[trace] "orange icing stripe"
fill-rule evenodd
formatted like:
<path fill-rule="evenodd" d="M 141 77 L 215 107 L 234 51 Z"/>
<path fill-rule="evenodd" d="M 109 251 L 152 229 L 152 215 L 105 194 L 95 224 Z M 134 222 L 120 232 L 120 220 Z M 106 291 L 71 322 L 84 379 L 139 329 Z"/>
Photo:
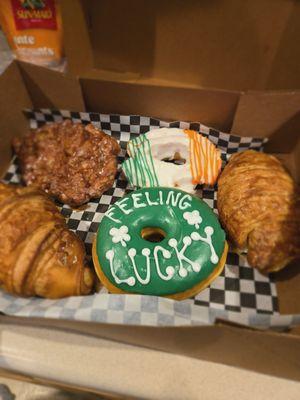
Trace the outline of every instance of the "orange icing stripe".
<path fill-rule="evenodd" d="M 217 150 L 216 152 L 214 149 L 212 158 L 213 160 L 213 175 L 212 184 L 216 181 L 217 175 L 217 168 L 216 170 L 217 166 Z"/>
<path fill-rule="evenodd" d="M 193 139 L 195 152 L 194 156 L 195 160 L 195 170 L 196 172 L 194 178 L 195 184 L 199 183 L 199 177 L 201 180 L 201 172 L 202 168 L 201 163 L 201 155 L 200 150 L 201 152 L 201 147 L 199 139 L 200 134 L 199 136 L 195 131 Z"/>
<path fill-rule="evenodd" d="M 214 181 L 215 179 L 215 170 L 214 172 L 215 166 L 215 152 L 216 154 L 215 150 L 211 144 L 210 148 L 211 146 L 211 152 L 210 150 L 211 158 L 210 156 L 211 162 L 211 183 L 210 181 L 211 185 Z"/>
<path fill-rule="evenodd" d="M 209 184 L 211 179 L 211 175 L 210 158 L 210 143 L 207 141 L 205 141 L 206 146 L 206 183 L 208 183 Z"/>
<path fill-rule="evenodd" d="M 194 140 L 190 140 L 189 142 L 190 146 L 190 153 L 191 163 L 191 167 L 192 179 L 193 179 L 192 183 L 195 184 L 194 179 L 196 173 L 195 166 L 195 158 L 194 143 L 195 145 Z"/>
<path fill-rule="evenodd" d="M 220 151 L 216 148 L 214 144 L 204 137 L 195 131 L 185 129 L 184 132 L 188 136 L 189 140 L 189 149 L 190 153 L 192 182 L 194 184 L 202 184 L 206 183 L 211 185 L 215 183 L 221 167 Z"/>
<path fill-rule="evenodd" d="M 213 154 L 213 156 L 214 164 L 213 162 L 214 167 L 213 180 L 215 181 L 217 177 L 218 173 L 217 166 L 217 157 L 218 153 L 216 150 Z"/>
<path fill-rule="evenodd" d="M 202 141 L 203 143 L 203 137 L 199 135 L 200 136 L 199 143 L 200 141 L 200 146 L 202 158 L 201 173 L 201 183 L 205 182 L 205 154 L 204 147 Z"/>
<path fill-rule="evenodd" d="M 208 156 L 207 158 L 208 164 L 208 184 L 210 184 L 212 180 L 212 172 L 213 174 L 212 167 L 211 151 L 211 147 L 210 143 L 207 144 L 208 150 L 208 154 L 207 152 Z"/>
<path fill-rule="evenodd" d="M 208 164 L 207 155 L 207 143 L 202 137 L 202 143 L 204 154 L 204 167 L 203 171 L 204 175 L 204 182 L 202 183 L 207 182 L 208 178 L 208 173 L 207 162 Z"/>

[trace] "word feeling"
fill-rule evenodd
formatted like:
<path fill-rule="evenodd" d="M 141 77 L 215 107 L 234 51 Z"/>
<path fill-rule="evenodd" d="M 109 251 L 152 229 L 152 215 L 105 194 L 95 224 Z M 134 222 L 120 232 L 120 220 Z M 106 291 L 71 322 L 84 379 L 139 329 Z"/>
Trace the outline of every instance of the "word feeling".
<path fill-rule="evenodd" d="M 173 191 L 169 191 L 166 196 L 162 191 L 158 191 L 158 197 L 152 200 L 149 192 L 145 191 L 144 193 L 132 193 L 130 197 L 126 197 L 118 201 L 112 206 L 108 210 L 105 215 L 107 217 L 116 223 L 121 223 L 121 221 L 115 218 L 115 214 L 118 209 L 125 215 L 129 215 L 136 209 L 152 206 L 165 205 L 169 205 L 173 207 L 177 207 L 181 210 L 185 210 L 191 207 L 192 198 L 189 194 L 177 193 Z M 132 204 L 127 204 L 132 201 Z"/>

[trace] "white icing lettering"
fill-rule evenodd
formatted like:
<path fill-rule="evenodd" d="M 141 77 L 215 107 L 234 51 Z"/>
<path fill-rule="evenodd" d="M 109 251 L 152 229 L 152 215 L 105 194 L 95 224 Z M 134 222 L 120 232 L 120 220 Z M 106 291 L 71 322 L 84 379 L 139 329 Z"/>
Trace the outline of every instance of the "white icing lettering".
<path fill-rule="evenodd" d="M 178 202 L 179 200 L 179 196 L 180 198 L 181 194 L 180 192 L 176 194 L 176 198 L 174 198 L 175 195 L 173 191 L 170 191 L 168 194 L 166 201 L 166 203 L 168 206 L 171 200 L 171 203 L 172 207 L 177 207 Z"/>
<path fill-rule="evenodd" d="M 201 265 L 197 262 L 193 261 L 186 256 L 185 252 L 191 246 L 193 242 L 201 241 L 209 245 L 211 253 L 210 260 L 212 263 L 217 264 L 219 260 L 212 242 L 212 237 L 214 233 L 214 229 L 210 226 L 206 226 L 204 230 L 206 237 L 202 236 L 196 231 L 192 232 L 190 236 L 183 237 L 182 244 L 180 250 L 178 240 L 172 237 L 167 243 L 175 251 L 178 264 L 174 266 L 167 266 L 164 273 L 162 272 L 160 264 L 161 259 L 171 259 L 171 252 L 160 245 L 156 245 L 153 250 L 153 255 L 156 271 L 159 278 L 165 281 L 171 280 L 175 274 L 176 268 L 178 268 L 178 274 L 181 278 L 185 278 L 189 272 L 188 268 L 184 263 L 188 263 L 196 274 L 201 271 Z M 130 286 L 134 286 L 138 282 L 143 285 L 149 284 L 151 277 L 151 251 L 147 248 L 142 249 L 142 255 L 145 259 L 146 264 L 144 277 L 141 276 L 136 263 L 136 258 L 137 252 L 135 248 L 130 248 L 127 253 L 132 265 L 134 272 L 134 276 L 131 276 L 126 279 L 121 279 L 117 276 L 113 266 L 113 262 L 115 254 L 113 250 L 106 251 L 106 257 L 110 264 L 111 273 L 117 284 L 126 283 Z M 109 234 L 112 238 L 112 243 L 120 243 L 124 248 L 131 239 L 128 233 L 128 227 L 123 225 L 118 228 L 114 227 L 110 229 Z M 202 221 L 199 210 L 192 211 L 183 213 L 183 217 L 189 225 L 193 225 L 198 230 Z M 179 196 L 175 198 L 173 193 L 173 196 L 168 196 L 166 202 L 172 202 L 173 205 L 178 202 Z M 179 202 L 185 201 L 183 208 L 187 204 L 190 206 L 188 202 L 192 197 L 185 194 Z M 139 203 L 141 196 L 137 196 L 135 201 L 139 204 L 139 207 L 145 207 L 144 203 Z M 160 193 L 160 201 L 163 200 Z M 157 255 L 160 251 L 161 256 Z"/>
<path fill-rule="evenodd" d="M 159 201 L 160 205 L 163 205 L 163 192 L 161 191 L 159 191 Z"/>
<path fill-rule="evenodd" d="M 125 279 L 119 279 L 116 274 L 113 267 L 114 251 L 112 250 L 108 250 L 106 253 L 106 259 L 109 260 L 111 273 L 114 279 L 117 284 L 126 283 L 130 286 L 134 286 L 136 282 L 136 280 L 134 277 L 130 277 Z"/>
<path fill-rule="evenodd" d="M 126 209 L 126 206 L 129 206 L 125 203 L 129 200 L 129 197 L 124 197 L 123 199 L 116 202 L 115 205 L 116 205 L 122 210 L 124 214 L 128 215 L 134 211 L 133 209 Z"/>
<path fill-rule="evenodd" d="M 180 205 L 178 205 L 181 210 L 184 210 L 191 206 L 192 197 L 189 195 L 187 194 L 185 195 L 180 199 L 179 204 Z"/>
<path fill-rule="evenodd" d="M 142 278 L 138 270 L 135 259 L 137 253 L 135 248 L 130 248 L 127 253 L 131 261 L 132 265 L 135 275 L 135 277 L 132 276 L 126 279 L 121 280 L 116 274 L 113 267 L 114 251 L 110 250 L 106 252 L 106 258 L 109 259 L 111 272 L 117 284 L 126 283 L 130 286 L 134 286 L 138 282 L 143 285 L 149 284 L 151 277 L 151 265 L 150 267 L 151 260 L 150 256 L 151 252 L 150 249 L 146 248 L 142 249 L 142 254 L 146 259 L 146 274 L 144 278 Z M 171 280 L 175 273 L 175 268 L 171 266 L 167 266 L 166 271 L 166 275 L 163 274 L 161 270 L 158 256 L 158 252 L 161 252 L 163 257 L 167 259 L 171 258 L 171 253 L 167 250 L 160 246 L 156 246 L 153 251 L 156 269 L 158 275 L 162 280 L 166 281 Z"/>
<path fill-rule="evenodd" d="M 134 208 L 140 208 L 148 206 L 144 203 L 140 203 L 138 202 L 142 199 L 139 199 L 144 195 L 141 193 L 132 193 L 133 205 Z"/>
<path fill-rule="evenodd" d="M 106 211 L 105 216 L 109 218 L 111 220 L 116 223 L 121 223 L 121 221 L 117 219 L 116 220 L 113 216 L 113 214 L 115 210 L 114 206 L 111 207 Z"/>
<path fill-rule="evenodd" d="M 134 248 L 130 248 L 128 252 L 128 256 L 130 257 L 132 263 L 136 278 L 141 284 L 146 285 L 150 282 L 150 250 L 146 248 L 145 247 L 142 251 L 142 253 L 146 258 L 146 275 L 144 279 L 141 277 L 136 266 L 135 259 L 136 254 L 136 250 Z"/>
<path fill-rule="evenodd" d="M 178 243 L 176 239 L 174 238 L 170 239 L 168 243 L 170 247 L 174 248 L 178 259 L 179 265 L 179 276 L 183 278 L 187 276 L 188 271 L 183 267 L 183 263 L 182 262 L 183 260 L 190 264 L 194 272 L 199 272 L 201 269 L 200 263 L 194 262 L 185 256 L 184 254 L 187 248 L 191 245 L 192 241 L 191 237 L 187 236 L 186 235 L 183 239 L 183 245 L 181 250 L 179 251 L 178 247 Z"/>
<path fill-rule="evenodd" d="M 158 253 L 159 251 L 162 252 L 163 257 L 167 259 L 168 259 L 171 257 L 171 253 L 167 250 L 163 248 L 164 247 L 158 245 L 158 246 L 155 247 L 153 252 L 154 254 L 154 258 L 156 266 L 157 273 L 162 280 L 169 280 L 174 276 L 175 270 L 172 266 L 168 266 L 166 269 L 167 276 L 166 274 L 166 276 L 161 273 L 158 257 Z"/>
<path fill-rule="evenodd" d="M 210 259 L 212 263 L 217 264 L 219 260 L 219 258 L 216 253 L 212 243 L 212 236 L 214 232 L 214 230 L 211 226 L 207 226 L 204 230 L 207 236 L 206 238 L 201 236 L 198 232 L 192 232 L 191 236 L 192 240 L 197 241 L 202 241 L 206 243 L 210 246 L 211 252 L 211 257 Z"/>
<path fill-rule="evenodd" d="M 159 203 L 151 201 L 149 196 L 149 192 L 145 192 L 145 196 L 148 204 L 150 206 L 155 205 L 159 205 Z"/>

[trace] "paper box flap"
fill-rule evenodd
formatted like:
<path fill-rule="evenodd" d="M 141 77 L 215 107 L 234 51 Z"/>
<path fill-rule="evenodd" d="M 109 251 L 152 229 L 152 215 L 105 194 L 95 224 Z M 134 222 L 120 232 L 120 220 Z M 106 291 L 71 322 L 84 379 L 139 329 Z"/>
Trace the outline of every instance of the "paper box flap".
<path fill-rule="evenodd" d="M 300 87 L 299 69 L 300 56 L 297 44 L 298 23 L 300 14 L 300 7 L 293 0 L 281 0 L 274 2 L 267 0 L 244 1 L 234 0 L 217 2 L 188 0 L 184 2 L 177 0 L 170 2 L 166 0 L 156 0 L 149 2 L 141 2 L 137 0 L 122 2 L 108 0 L 98 1 L 92 0 L 88 2 L 63 0 L 62 5 L 66 53 L 68 58 L 70 71 L 76 75 L 91 74 L 95 71 L 109 71 L 124 73 L 124 79 L 129 74 L 136 75 L 136 79 L 159 79 L 166 80 L 173 84 L 192 84 L 202 87 L 219 88 L 233 90 L 240 90 L 274 88 L 291 88 Z"/>

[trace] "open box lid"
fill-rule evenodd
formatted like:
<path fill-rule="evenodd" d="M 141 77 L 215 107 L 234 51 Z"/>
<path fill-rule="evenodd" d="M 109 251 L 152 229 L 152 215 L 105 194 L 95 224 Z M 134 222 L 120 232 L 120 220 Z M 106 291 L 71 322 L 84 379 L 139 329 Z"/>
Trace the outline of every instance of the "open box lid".
<path fill-rule="evenodd" d="M 223 84 L 211 83 L 223 69 L 217 70 L 204 82 L 197 80 L 196 67 L 190 76 L 195 80 L 180 78 L 181 66 L 176 77 L 156 73 L 160 68 L 149 69 L 150 73 L 143 70 L 143 62 L 134 68 L 135 63 L 123 64 L 118 61 L 114 65 L 123 65 L 119 69 L 108 63 L 94 63 L 90 44 L 84 40 L 89 38 L 86 21 L 82 13 L 82 3 L 77 1 L 62 1 L 65 21 L 66 48 L 72 77 L 31 65 L 17 62 L 13 63 L 0 80 L 0 92 L 5 93 L 0 102 L 0 132 L 6 140 L 0 142 L 0 168 L 4 169 L 10 158 L 10 145 L 12 136 L 25 133 L 27 124 L 20 111 L 24 108 L 56 108 L 93 111 L 108 113 L 135 113 L 167 119 L 198 120 L 205 124 L 246 136 L 271 136 L 269 151 L 280 154 L 296 178 L 300 179 L 300 144 L 299 140 L 300 120 L 299 106 L 300 102 L 300 92 L 296 90 L 281 92 L 251 92 L 241 93 L 240 89 L 285 88 L 299 88 L 299 76 L 293 72 L 297 58 L 296 43 L 292 43 L 288 50 L 278 43 L 276 50 L 283 49 L 282 56 L 278 56 L 278 64 L 283 68 L 286 59 L 285 52 L 294 50 L 295 58 L 291 59 L 290 74 L 277 74 L 276 78 L 289 79 L 285 85 L 255 86 L 256 81 L 252 75 L 246 86 L 243 65 L 251 73 L 249 58 L 241 57 L 237 69 L 243 72 L 243 84 L 236 85 L 235 74 L 229 67 L 231 58 L 227 60 L 228 79 L 223 75 Z M 224 362 L 223 348 L 227 349 L 228 357 L 235 356 L 228 363 L 254 369 L 271 350 L 280 348 L 271 359 L 266 359 L 266 373 L 271 373 L 272 365 L 279 365 L 282 359 L 289 360 L 281 369 L 280 375 L 290 361 L 289 355 L 295 355 L 291 370 L 286 376 L 292 379 L 299 379 L 298 359 L 299 351 L 299 337 L 287 334 L 277 334 L 269 332 L 256 332 L 247 329 L 211 327 L 216 336 L 214 345 L 223 344 L 216 348 L 210 344 L 206 347 L 216 352 L 216 360 Z M 277 289 L 282 313 L 299 313 L 300 283 L 299 268 L 296 264 L 278 277 Z M 288 21 L 299 16 L 299 4 L 290 0 L 277 0 L 274 5 L 282 10 L 277 13 L 278 23 L 285 21 L 289 34 L 285 34 L 285 27 L 281 26 L 282 37 L 297 35 L 296 23 L 291 29 Z M 179 347 L 179 329 L 174 328 L 173 349 L 167 348 L 171 337 L 167 330 L 158 328 L 156 332 L 158 342 L 164 351 L 176 352 Z M 273 14 L 268 39 L 272 39 L 271 31 L 278 27 L 273 20 L 274 14 L 268 9 L 275 2 L 265 1 L 255 3 L 259 17 L 264 8 L 264 19 Z M 116 326 L 114 340 L 119 341 L 137 337 L 135 326 L 128 330 L 128 336 Z M 198 328 L 192 327 L 190 336 L 182 332 L 182 344 L 199 343 Z M 113 7 L 106 1 L 87 1 L 84 5 L 97 7 L 104 6 L 113 14 Z M 111 32 L 113 18 L 107 15 L 101 26 L 107 34 Z M 147 337 L 142 334 L 143 342 L 138 344 L 144 347 L 145 341 L 157 339 L 149 329 Z M 245 363 L 239 365 L 235 357 L 240 352 L 239 360 L 243 358 L 245 349 L 248 353 Z M 237 1 L 226 2 L 231 9 L 244 7 Z M 227 345 L 218 339 L 226 337 L 223 329 L 231 333 Z M 133 49 L 129 59 L 124 51 L 125 61 L 137 60 L 131 55 L 140 54 Z M 100 47 L 103 60 L 107 59 L 104 42 Z M 214 59 L 210 57 L 206 64 L 208 75 Z M 191 50 L 186 58 L 193 64 L 193 55 Z M 237 338 L 243 338 L 244 342 L 236 348 Z M 192 346 L 189 353 L 184 350 L 183 354 L 190 356 L 195 351 Z M 199 7 L 198 2 L 187 1 L 190 6 Z M 210 2 L 200 2 L 204 8 L 210 8 Z M 197 67 L 202 67 L 200 58 L 195 58 Z M 220 87 L 216 89 L 203 89 L 198 86 Z M 116 9 L 122 2 L 110 2 Z M 202 335 L 209 339 L 211 334 L 203 331 Z M 214 41 L 221 48 L 225 42 Z M 230 90 L 225 90 L 227 80 L 230 85 Z M 261 71 L 260 66 L 255 69 L 256 75 Z M 154 2 L 158 11 L 161 3 Z M 127 7 L 122 16 L 126 20 Z M 118 51 L 114 46 L 110 55 Z M 215 61 L 222 65 L 222 57 Z M 110 330 L 106 335 L 114 337 Z M 251 58 L 258 57 L 254 51 Z M 209 351 L 208 360 L 213 358 Z M 263 346 L 267 353 L 261 353 Z M 166 4 L 165 12 L 170 12 Z M 265 29 L 261 20 L 261 30 Z M 203 347 L 199 351 L 203 357 Z M 75 26 L 78 31 L 74 37 Z M 262 354 L 258 359 L 256 352 Z M 105 330 L 101 325 L 101 334 Z M 179 2 L 174 2 L 178 9 Z M 226 48 L 231 48 L 229 41 Z M 207 22 L 203 17 L 203 25 Z M 19 111 L 12 114 L 11 110 Z M 251 7 L 248 1 L 244 3 Z"/>
<path fill-rule="evenodd" d="M 193 0 L 181 1 L 154 0 L 150 2 L 131 1 L 91 0 L 62 0 L 65 48 L 70 72 L 75 75 L 100 78 L 107 80 L 135 82 L 158 85 L 214 88 L 232 90 L 291 89 L 300 88 L 300 50 L 296 39 L 300 34 L 300 3 L 293 0 L 248 0 L 242 2 L 238 0 L 200 1 Z"/>
<path fill-rule="evenodd" d="M 0 142 L 0 171 L 5 172 L 11 156 L 11 141 L 13 136 L 26 132 L 28 124 L 21 112 L 25 108 L 42 108 L 83 110 L 110 113 L 131 113 L 160 117 L 167 120 L 174 118 L 199 121 L 230 130 L 242 136 L 270 136 L 269 150 L 280 156 L 298 181 L 300 177 L 300 143 L 299 139 L 300 123 L 300 91 L 268 92 L 252 92 L 246 93 L 190 88 L 165 87 L 118 82 L 110 82 L 94 78 L 77 78 L 25 63 L 14 62 L 0 78 L 0 92 L 7 94 L 0 103 L 0 131 L 3 138 Z M 277 274 L 277 288 L 280 301 L 280 311 L 285 314 L 299 314 L 300 279 L 298 262 L 293 265 Z M 222 98 L 223 108 L 217 106 Z M 190 109 L 189 104 L 195 105 Z"/>
<path fill-rule="evenodd" d="M 141 85 L 119 82 L 109 82 L 99 79 L 75 78 L 29 64 L 16 62 L 12 64 L 0 79 L 0 92 L 7 94 L 0 103 L 1 125 L 1 132 L 4 139 L 1 144 L 0 169 L 4 172 L 9 162 L 11 155 L 11 138 L 17 134 L 22 135 L 26 131 L 27 123 L 22 114 L 22 108 L 46 108 L 97 111 L 112 113 L 130 113 L 155 116 L 157 111 L 163 119 L 171 119 L 175 113 L 179 118 L 197 121 L 210 122 L 214 127 L 214 121 L 219 121 L 218 126 L 232 125 L 232 132 L 245 136 L 270 136 L 269 150 L 281 157 L 290 169 L 296 179 L 300 177 L 300 143 L 299 139 L 300 123 L 300 91 L 235 93 L 226 91 Z M 280 303 L 280 311 L 285 314 L 300 314 L 299 304 L 300 292 L 300 276 L 297 261 L 293 266 L 277 274 L 277 286 Z M 220 103 L 220 99 L 224 104 L 224 108 L 219 108 L 215 105 Z M 189 104 L 197 105 L 189 114 Z M 12 108 L 19 112 L 11 113 Z"/>

